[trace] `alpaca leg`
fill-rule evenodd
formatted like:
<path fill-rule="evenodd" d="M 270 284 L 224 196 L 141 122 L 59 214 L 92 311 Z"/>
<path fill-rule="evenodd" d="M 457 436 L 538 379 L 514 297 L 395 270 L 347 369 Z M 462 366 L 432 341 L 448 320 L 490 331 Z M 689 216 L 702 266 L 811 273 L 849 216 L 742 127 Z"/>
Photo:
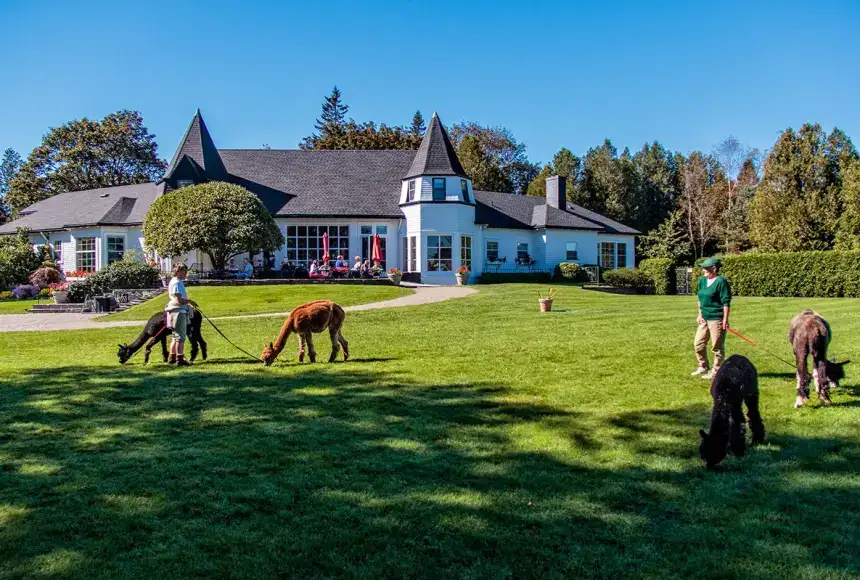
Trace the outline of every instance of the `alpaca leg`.
<path fill-rule="evenodd" d="M 340 345 L 338 339 L 338 331 L 334 328 L 330 328 L 330 337 L 332 344 L 332 351 L 329 360 L 329 364 L 335 361 L 340 348 Z"/>
<path fill-rule="evenodd" d="M 313 344 L 312 332 L 308 332 L 305 338 L 307 345 L 309 358 L 311 363 L 316 363 L 316 353 L 314 343 Z"/>
<path fill-rule="evenodd" d="M 338 329 L 338 340 L 343 350 L 344 357 L 344 361 L 347 361 L 349 357 L 348 344 L 347 340 L 346 340 Z"/>
<path fill-rule="evenodd" d="M 742 457 L 745 453 L 745 423 L 740 400 L 736 404 L 732 405 L 730 412 L 729 437 L 729 441 L 732 452 L 736 457 Z"/>
<path fill-rule="evenodd" d="M 202 337 L 202 336 L 198 330 L 197 336 L 197 340 L 199 344 L 202 358 L 203 360 L 207 360 L 207 344 Z"/>
<path fill-rule="evenodd" d="M 751 396 L 746 399 L 748 421 L 752 432 L 752 445 L 763 443 L 765 438 L 765 429 L 759 411 L 759 400 L 758 396 Z"/>
<path fill-rule="evenodd" d="M 160 339 L 161 348 L 163 357 L 163 362 L 168 362 L 168 357 L 169 357 L 167 345 L 167 339 L 165 335 L 162 335 Z"/>
<path fill-rule="evenodd" d="M 148 364 L 151 352 L 152 349 L 159 339 L 158 337 L 154 337 L 146 344 L 144 352 L 144 364 Z"/>
<path fill-rule="evenodd" d="M 814 376 L 816 389 L 820 402 L 825 405 L 832 404 L 829 395 L 829 381 L 826 375 L 826 360 L 823 359 L 815 363 Z"/>
<path fill-rule="evenodd" d="M 196 339 L 196 336 L 192 335 L 188 337 L 191 344 L 190 362 L 193 362 L 196 358 L 198 354 L 199 346 Z"/>
<path fill-rule="evenodd" d="M 809 376 L 807 372 L 807 356 L 806 352 L 796 353 L 797 392 L 797 396 L 795 404 L 795 408 L 798 408 L 802 406 L 808 401 L 809 395 Z"/>
<path fill-rule="evenodd" d="M 303 334 L 299 334 L 298 339 L 299 337 L 299 345 L 298 362 L 301 363 L 303 362 L 305 354 L 305 337 Z"/>

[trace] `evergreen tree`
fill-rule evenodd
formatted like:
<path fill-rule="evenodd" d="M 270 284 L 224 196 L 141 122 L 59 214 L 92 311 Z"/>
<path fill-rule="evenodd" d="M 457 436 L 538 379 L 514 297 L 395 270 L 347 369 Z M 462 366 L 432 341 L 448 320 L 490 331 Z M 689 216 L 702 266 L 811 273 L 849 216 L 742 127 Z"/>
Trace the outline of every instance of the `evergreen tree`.
<path fill-rule="evenodd" d="M 572 196 L 574 202 L 586 208 L 621 222 L 634 225 L 633 220 L 636 213 L 636 205 L 634 197 L 636 189 L 636 174 L 630 153 L 626 149 L 620 158 L 610 140 L 606 139 L 601 146 L 589 150 L 583 160 L 580 181 Z"/>
<path fill-rule="evenodd" d="M 377 127 L 374 122 L 360 123 L 350 120 L 339 131 L 331 132 L 308 143 L 305 149 L 375 150 L 406 149 L 417 149 L 421 142 L 421 136 L 412 134 L 406 127 L 392 127 L 382 124 Z"/>
<path fill-rule="evenodd" d="M 843 164 L 842 178 L 842 203 L 843 207 L 839 222 L 839 227 L 836 238 L 835 249 L 846 250 L 860 250 L 860 160 L 854 159 Z"/>
<path fill-rule="evenodd" d="M 729 204 L 724 212 L 723 227 L 724 248 L 726 252 L 739 252 L 749 249 L 751 245 L 749 235 L 749 218 L 750 208 L 758 183 L 758 176 L 753 159 L 749 158 L 744 161 L 738 174 L 735 184 L 735 194 L 729 198 Z"/>
<path fill-rule="evenodd" d="M 410 134 L 417 137 L 422 137 L 424 134 L 426 129 L 425 122 L 420 110 L 417 110 L 413 116 L 412 123 L 409 130 Z"/>
<path fill-rule="evenodd" d="M 464 169 L 472 180 L 474 189 L 486 191 L 505 192 L 512 192 L 513 186 L 510 180 L 489 155 L 486 154 L 477 138 L 471 135 L 467 135 L 463 137 L 457 152 L 458 157 Z"/>
<path fill-rule="evenodd" d="M 319 140 L 338 135 L 344 131 L 347 123 L 346 117 L 349 107 L 342 102 L 342 95 L 337 86 L 334 86 L 330 95 L 324 98 L 321 115 L 315 122 L 314 126 L 317 132 L 310 136 L 304 138 L 300 144 L 300 148 L 306 150 L 318 148 L 316 145 Z"/>
<path fill-rule="evenodd" d="M 632 157 L 636 173 L 636 190 L 634 194 L 636 201 L 636 210 L 632 225 L 641 231 L 647 232 L 664 222 L 674 210 L 680 196 L 679 185 L 679 170 L 676 164 L 674 155 L 656 141 L 645 145 Z"/>
<path fill-rule="evenodd" d="M 550 164 L 546 164 L 543 168 L 528 185 L 526 194 L 531 196 L 542 197 L 546 197 L 546 179 L 554 175 L 555 175 L 553 166 Z"/>
<path fill-rule="evenodd" d="M 668 258 L 679 264 L 686 261 L 692 262 L 692 247 L 688 234 L 685 230 L 685 216 L 683 210 L 675 210 L 659 225 L 639 240 L 640 248 L 643 255 L 649 258 Z"/>
<path fill-rule="evenodd" d="M 580 170 L 581 160 L 567 148 L 563 148 L 554 155 L 553 162 L 545 166 L 528 184 L 526 194 L 534 196 L 546 196 L 546 178 L 557 175 L 566 177 L 567 181 L 567 197 L 571 200 L 574 191 Z"/>
<path fill-rule="evenodd" d="M 11 183 L 18 173 L 22 164 L 22 157 L 14 150 L 8 147 L 3 154 L 2 160 L 0 160 L 0 224 L 5 223 L 12 211 L 6 206 L 6 194 L 9 192 Z"/>

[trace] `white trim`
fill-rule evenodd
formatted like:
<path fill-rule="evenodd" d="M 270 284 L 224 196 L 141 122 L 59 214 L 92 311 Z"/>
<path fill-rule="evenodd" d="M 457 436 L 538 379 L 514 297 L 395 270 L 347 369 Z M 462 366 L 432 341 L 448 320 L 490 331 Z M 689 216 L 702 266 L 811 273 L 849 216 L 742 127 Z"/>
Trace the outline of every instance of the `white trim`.
<path fill-rule="evenodd" d="M 423 234 L 425 244 L 423 250 L 424 257 L 421 272 L 431 275 L 451 275 L 456 271 L 454 267 L 454 241 L 458 234 L 451 232 L 429 232 Z M 432 236 L 440 238 L 440 244 L 433 247 L 439 248 L 441 254 L 441 237 L 451 237 L 451 268 L 448 270 L 431 270 L 426 266 L 429 259 L 428 252 L 430 248 L 428 238 Z M 439 257 L 439 263 L 443 259 Z"/>
<path fill-rule="evenodd" d="M 109 265 L 110 254 L 109 243 L 109 238 L 123 238 L 123 258 L 128 250 L 128 240 L 126 232 L 120 232 L 104 231 L 102 236 L 104 241 L 104 264 L 105 266 Z"/>

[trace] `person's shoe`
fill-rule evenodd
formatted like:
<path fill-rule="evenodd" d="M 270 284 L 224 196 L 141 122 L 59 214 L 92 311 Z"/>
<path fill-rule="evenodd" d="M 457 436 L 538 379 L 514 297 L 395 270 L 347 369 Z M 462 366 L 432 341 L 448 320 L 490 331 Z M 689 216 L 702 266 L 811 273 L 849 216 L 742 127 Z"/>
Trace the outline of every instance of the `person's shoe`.
<path fill-rule="evenodd" d="M 171 353 L 169 356 L 168 360 L 168 364 L 173 365 L 177 364 L 176 363 L 176 355 Z"/>
<path fill-rule="evenodd" d="M 712 380 L 715 376 L 717 371 L 712 369 L 701 376 L 701 379 L 706 380 Z"/>
<path fill-rule="evenodd" d="M 184 367 L 191 366 L 191 363 L 187 361 L 184 357 L 185 356 L 180 356 L 177 358 L 176 365 L 178 367 Z"/>
<path fill-rule="evenodd" d="M 708 373 L 708 369 L 706 368 L 699 367 L 689 375 L 692 377 L 698 376 L 702 374 Z"/>

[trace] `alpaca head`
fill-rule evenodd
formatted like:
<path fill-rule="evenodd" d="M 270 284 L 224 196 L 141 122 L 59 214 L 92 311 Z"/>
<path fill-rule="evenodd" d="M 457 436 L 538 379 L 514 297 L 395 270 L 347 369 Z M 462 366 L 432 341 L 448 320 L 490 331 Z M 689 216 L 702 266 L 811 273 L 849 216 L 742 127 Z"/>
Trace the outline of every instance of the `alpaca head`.
<path fill-rule="evenodd" d="M 714 467 L 722 461 L 727 456 L 727 442 L 720 437 L 713 434 L 710 435 L 702 429 L 699 432 L 702 440 L 699 449 L 701 458 L 706 461 L 707 466 L 709 469 Z"/>
<path fill-rule="evenodd" d="M 826 374 L 827 378 L 833 385 L 838 386 L 840 381 L 845 377 L 845 373 L 844 366 L 850 363 L 850 359 L 839 363 L 827 360 L 826 363 Z"/>
<path fill-rule="evenodd" d="M 119 344 L 118 346 L 119 348 L 117 353 L 120 363 L 123 364 L 129 360 L 133 354 L 127 345 Z"/>
<path fill-rule="evenodd" d="M 277 354 L 272 343 L 265 346 L 261 356 L 261 360 L 265 363 L 266 366 L 270 366 L 274 362 L 277 357 Z"/>

